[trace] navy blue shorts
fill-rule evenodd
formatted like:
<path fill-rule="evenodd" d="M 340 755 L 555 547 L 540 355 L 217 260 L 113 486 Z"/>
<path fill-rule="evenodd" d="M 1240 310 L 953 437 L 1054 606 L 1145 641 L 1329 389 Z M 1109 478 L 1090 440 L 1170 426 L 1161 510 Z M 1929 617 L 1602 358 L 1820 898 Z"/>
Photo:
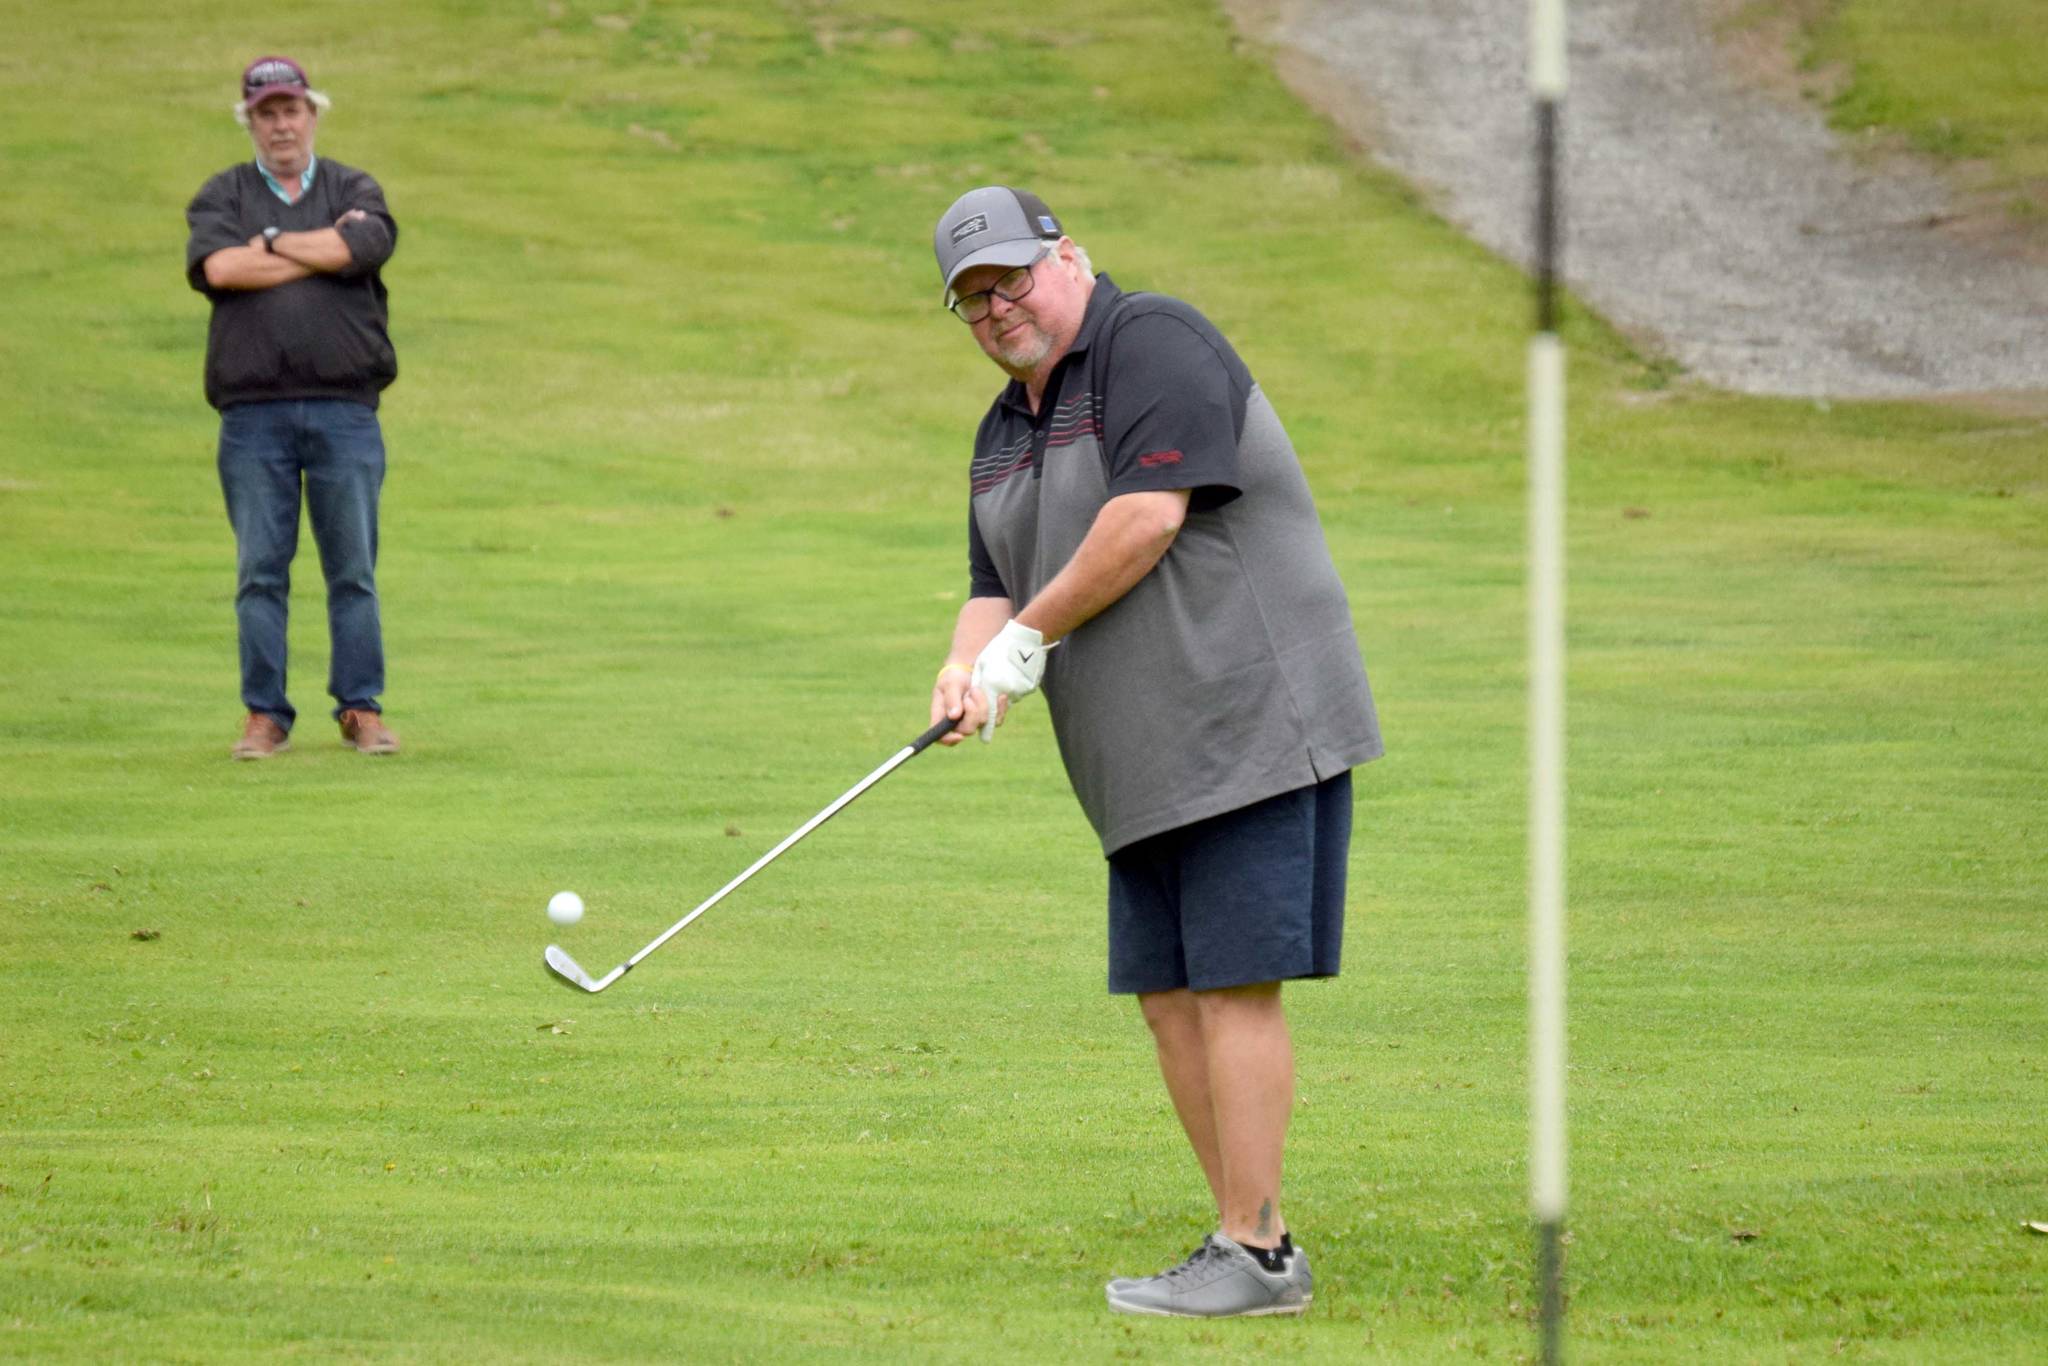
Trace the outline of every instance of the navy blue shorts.
<path fill-rule="evenodd" d="M 1284 980 L 1335 976 L 1339 970 L 1352 809 L 1350 773 L 1130 844 L 1108 857 L 1109 989 L 1112 993 L 1147 993 L 1184 988 L 1198 991 Z"/>

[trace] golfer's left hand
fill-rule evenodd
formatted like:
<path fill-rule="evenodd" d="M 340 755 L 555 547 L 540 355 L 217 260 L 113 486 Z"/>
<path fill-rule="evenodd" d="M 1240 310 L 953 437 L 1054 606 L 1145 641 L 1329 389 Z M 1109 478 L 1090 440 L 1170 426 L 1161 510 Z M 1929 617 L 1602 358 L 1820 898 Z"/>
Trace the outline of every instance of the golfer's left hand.
<path fill-rule="evenodd" d="M 941 736 L 938 744 L 949 747 L 959 744 L 983 726 L 987 718 L 987 694 L 971 686 L 972 672 L 968 667 L 950 663 L 940 670 L 932 691 L 930 720 L 935 724 L 942 716 L 956 720 L 956 728 Z"/>
<path fill-rule="evenodd" d="M 968 687 L 982 693 L 989 701 L 990 714 L 980 733 L 984 743 L 992 741 L 994 729 L 1007 702 L 1036 691 L 1042 679 L 1048 650 L 1040 631 L 1024 626 L 1012 618 L 977 656 Z"/>

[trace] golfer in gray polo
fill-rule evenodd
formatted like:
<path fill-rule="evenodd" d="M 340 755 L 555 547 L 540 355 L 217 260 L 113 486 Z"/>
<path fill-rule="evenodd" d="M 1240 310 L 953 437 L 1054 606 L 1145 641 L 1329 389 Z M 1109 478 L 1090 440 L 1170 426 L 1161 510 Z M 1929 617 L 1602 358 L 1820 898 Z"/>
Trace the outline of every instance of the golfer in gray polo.
<path fill-rule="evenodd" d="M 1214 1198 L 1218 1227 L 1189 1258 L 1157 1275 L 1111 1281 L 1107 1302 L 1119 1312 L 1198 1317 L 1300 1313 L 1310 1302 L 1313 1278 L 1281 1210 L 1282 1155 L 1295 1084 L 1282 983 L 1338 974 L 1351 813 L 1350 770 L 1383 752 L 1348 604 L 1297 458 L 1273 409 L 1228 341 L 1194 308 L 1162 295 L 1124 291 L 1094 268 L 1045 203 L 1023 190 L 992 185 L 961 196 L 940 219 L 933 239 L 948 306 L 1009 379 L 978 429 L 970 473 L 970 590 L 931 696 L 931 719 L 956 718 L 947 746 L 976 734 L 989 741 L 1011 702 L 1043 688 L 1067 774 L 1108 858 L 1109 990 L 1137 996 L 1170 1097 Z"/>

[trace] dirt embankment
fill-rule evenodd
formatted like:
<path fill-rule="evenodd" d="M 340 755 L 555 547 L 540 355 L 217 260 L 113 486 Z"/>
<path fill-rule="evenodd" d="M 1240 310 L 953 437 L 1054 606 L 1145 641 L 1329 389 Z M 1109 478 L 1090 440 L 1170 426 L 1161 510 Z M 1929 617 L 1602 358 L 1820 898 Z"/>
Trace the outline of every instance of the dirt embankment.
<path fill-rule="evenodd" d="M 1929 166 L 1898 155 L 1880 158 L 1844 147 L 1765 40 L 1732 38 L 1718 25 L 1729 0 L 1575 0 L 1570 9 L 1570 89 L 1564 112 L 1565 272 L 1576 293 L 1629 333 L 1711 384 L 1758 394 L 1863 397 L 1999 394 L 2005 404 L 2048 408 L 2048 262 L 1996 231 Z M 1526 84 L 1526 0 L 1223 0 L 1242 33 L 1271 52 L 1282 79 L 1372 156 L 1419 186 L 1447 219 L 1508 258 L 1528 262 L 1532 203 L 1531 116 Z"/>

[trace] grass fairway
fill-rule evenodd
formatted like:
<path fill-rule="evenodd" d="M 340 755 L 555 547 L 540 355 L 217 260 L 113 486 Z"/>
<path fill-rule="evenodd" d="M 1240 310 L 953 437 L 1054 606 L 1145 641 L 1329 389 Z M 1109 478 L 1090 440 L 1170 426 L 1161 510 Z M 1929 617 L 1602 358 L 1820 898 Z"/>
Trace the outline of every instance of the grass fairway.
<path fill-rule="evenodd" d="M 1448 1360 L 1528 1351 L 1522 999 L 1522 281 L 1362 169 L 1192 0 L 1032 6 L 1028 25 L 916 4 L 370 3 L 256 19 L 216 6 L 0 0 L 0 145 L 11 173 L 0 228 L 0 938 L 0 1356 L 44 1360 Z M 2025 1360 L 2048 1333 L 2048 1152 L 2048 827 L 2047 434 L 2038 420 L 1953 408 L 1747 401 L 1678 388 L 1581 314 L 1572 344 L 1572 1345 L 1584 1360 Z M 1207 1223 L 1134 1009 L 1103 994 L 1100 855 L 1065 789 L 1041 705 L 1027 702 L 993 749 L 922 756 L 601 998 L 572 997 L 541 975 L 547 894 L 574 887 L 592 911 L 562 942 L 598 970 L 628 954 L 914 734 L 960 593 L 966 443 L 998 377 L 938 307 L 929 225 L 961 188 L 1012 178 L 1043 193 L 1120 283 L 1188 296 L 1231 334 L 1302 448 L 1369 656 L 1391 752 L 1361 775 L 1347 976 L 1293 993 L 1301 1082 L 1286 1212 L 1316 1260 L 1317 1304 L 1303 1321 L 1196 1324 L 1108 1316 L 1100 1282 L 1177 1258 Z M 396 760 L 342 752 L 324 718 L 325 633 L 311 548 L 299 560 L 292 755 L 237 766 L 231 553 L 198 382 L 206 309 L 181 281 L 182 207 L 204 177 L 248 150 L 226 114 L 241 63 L 271 49 L 299 55 L 335 101 L 319 150 L 379 175 L 403 228 L 389 280 L 403 375 L 388 397 L 383 584 Z"/>

